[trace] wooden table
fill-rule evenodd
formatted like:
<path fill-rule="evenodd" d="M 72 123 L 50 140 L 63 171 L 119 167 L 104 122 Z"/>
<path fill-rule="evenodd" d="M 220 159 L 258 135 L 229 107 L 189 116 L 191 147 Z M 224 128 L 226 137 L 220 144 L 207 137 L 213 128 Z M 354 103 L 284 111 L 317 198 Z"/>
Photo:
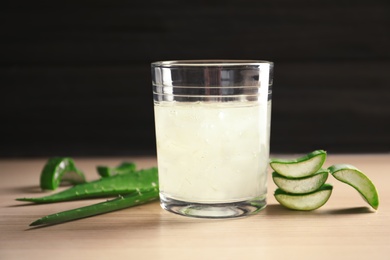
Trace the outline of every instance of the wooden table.
<path fill-rule="evenodd" d="M 178 216 L 162 210 L 157 202 L 76 221 L 42 228 L 29 228 L 29 223 L 42 216 L 60 211 L 94 203 L 101 200 L 92 200 L 41 205 L 29 205 L 13 200 L 18 197 L 43 195 L 38 186 L 40 172 L 47 159 L 0 160 L 0 259 L 177 259 L 340 259 L 390 259 L 390 154 L 383 155 L 345 155 L 329 156 L 325 166 L 337 163 L 349 163 L 355 165 L 368 175 L 377 186 L 380 197 L 379 211 L 372 211 L 355 190 L 330 176 L 327 182 L 335 185 L 332 196 L 326 205 L 316 211 L 308 212 L 292 211 L 282 208 L 272 196 L 275 185 L 269 181 L 269 204 L 267 208 L 256 215 L 244 218 L 223 220 L 197 219 Z M 114 166 L 125 160 L 136 162 L 139 167 L 156 166 L 156 158 L 129 158 L 93 159 L 75 158 L 77 166 L 84 170 L 89 180 L 96 179 L 95 165 L 107 165 Z"/>

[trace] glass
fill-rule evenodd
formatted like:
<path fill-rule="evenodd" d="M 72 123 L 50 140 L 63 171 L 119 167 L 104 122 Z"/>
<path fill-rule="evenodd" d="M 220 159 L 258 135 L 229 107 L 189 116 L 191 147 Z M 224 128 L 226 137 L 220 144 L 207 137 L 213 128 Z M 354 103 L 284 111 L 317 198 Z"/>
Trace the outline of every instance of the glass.
<path fill-rule="evenodd" d="M 152 63 L 152 76 L 160 195 L 161 206 L 168 211 L 186 216 L 210 218 L 224 218 L 244 216 L 258 212 L 266 206 L 267 182 L 267 172 L 269 152 L 273 62 L 245 60 L 184 60 L 182 61 L 164 61 Z"/>

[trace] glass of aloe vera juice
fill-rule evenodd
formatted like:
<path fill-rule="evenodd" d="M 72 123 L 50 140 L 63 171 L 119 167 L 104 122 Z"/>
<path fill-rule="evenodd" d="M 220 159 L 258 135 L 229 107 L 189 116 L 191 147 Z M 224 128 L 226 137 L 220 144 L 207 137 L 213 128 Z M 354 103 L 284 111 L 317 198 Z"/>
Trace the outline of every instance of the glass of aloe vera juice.
<path fill-rule="evenodd" d="M 155 125 L 161 206 L 168 211 L 181 215 L 204 218 L 223 218 L 238 217 L 256 213 L 266 206 L 267 182 L 267 171 L 269 156 L 273 62 L 250 60 L 183 60 L 181 61 L 162 61 L 151 63 L 155 120 Z"/>

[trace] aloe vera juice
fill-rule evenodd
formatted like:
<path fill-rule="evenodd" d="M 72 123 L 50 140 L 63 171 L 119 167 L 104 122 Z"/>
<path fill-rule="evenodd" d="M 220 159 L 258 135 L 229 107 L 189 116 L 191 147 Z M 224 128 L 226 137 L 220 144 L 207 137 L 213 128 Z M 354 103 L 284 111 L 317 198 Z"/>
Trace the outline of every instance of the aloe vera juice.
<path fill-rule="evenodd" d="M 247 102 L 190 102 L 186 103 L 166 102 L 161 102 L 155 105 L 155 118 L 159 177 L 160 195 L 174 200 L 198 203 L 227 203 L 243 201 L 254 198 L 265 199 L 266 191 L 267 168 L 269 155 L 269 136 L 271 101 L 265 104 L 258 102 Z"/>

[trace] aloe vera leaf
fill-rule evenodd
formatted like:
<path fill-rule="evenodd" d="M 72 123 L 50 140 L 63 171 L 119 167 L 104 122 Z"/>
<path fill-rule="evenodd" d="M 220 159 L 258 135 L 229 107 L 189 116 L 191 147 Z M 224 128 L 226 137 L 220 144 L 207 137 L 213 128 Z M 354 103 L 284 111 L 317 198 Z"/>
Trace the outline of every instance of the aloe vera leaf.
<path fill-rule="evenodd" d="M 136 192 L 142 189 L 147 189 L 155 187 L 158 188 L 158 175 L 157 168 L 146 169 L 133 172 L 106 177 L 95 181 L 77 185 L 61 192 L 46 196 L 37 198 L 18 198 L 17 201 L 25 201 L 37 203 L 50 203 L 98 197 L 103 197 L 116 196 L 122 194 L 127 194 Z"/>
<path fill-rule="evenodd" d="M 153 188 L 148 190 L 139 190 L 135 193 L 122 196 L 108 201 L 95 204 L 83 207 L 65 211 L 49 215 L 41 218 L 31 223 L 30 226 L 46 225 L 57 224 L 75 220 L 89 217 L 114 211 L 131 207 L 149 202 L 158 199 L 159 195 L 158 196 L 159 192 L 157 188 Z"/>
<path fill-rule="evenodd" d="M 136 166 L 134 163 L 128 162 L 124 162 L 119 165 L 120 166 L 115 167 L 99 166 L 96 167 L 98 174 L 102 177 L 107 177 L 112 176 L 118 174 L 122 174 L 130 172 L 135 172 L 136 170 Z"/>
<path fill-rule="evenodd" d="M 289 178 L 299 178 L 309 176 L 314 174 L 321 168 L 324 163 L 326 159 L 326 155 L 327 155 L 326 151 L 320 150 L 316 150 L 306 155 L 296 159 L 282 159 L 274 158 L 270 159 L 270 165 L 273 170 L 282 175 Z"/>
<path fill-rule="evenodd" d="M 303 194 L 294 194 L 288 193 L 280 189 L 277 189 L 274 194 L 277 201 L 283 206 L 290 209 L 296 210 L 309 211 L 317 209 L 324 205 L 330 197 L 333 189 L 333 186 L 329 184 L 325 184 L 317 190 L 311 193 Z"/>
<path fill-rule="evenodd" d="M 307 177 L 299 178 L 287 178 L 273 171 L 272 177 L 274 182 L 278 187 L 286 192 L 291 193 L 297 194 L 310 193 L 320 188 L 325 183 L 328 178 L 328 169 L 321 169 L 313 175 Z"/>
<path fill-rule="evenodd" d="M 331 166 L 328 168 L 333 177 L 334 177 L 338 180 L 351 186 L 357 190 L 365 201 L 374 209 L 377 210 L 379 206 L 379 196 L 376 188 L 372 181 L 362 172 L 353 165 L 345 164 L 337 164 Z"/>
<path fill-rule="evenodd" d="M 54 190 L 58 188 L 61 183 L 68 182 L 72 184 L 76 184 L 85 183 L 86 181 L 85 177 L 82 171 L 76 168 L 74 161 L 70 158 L 64 157 L 53 157 L 48 160 L 45 165 L 41 173 L 40 180 L 40 186 L 42 190 Z"/>

